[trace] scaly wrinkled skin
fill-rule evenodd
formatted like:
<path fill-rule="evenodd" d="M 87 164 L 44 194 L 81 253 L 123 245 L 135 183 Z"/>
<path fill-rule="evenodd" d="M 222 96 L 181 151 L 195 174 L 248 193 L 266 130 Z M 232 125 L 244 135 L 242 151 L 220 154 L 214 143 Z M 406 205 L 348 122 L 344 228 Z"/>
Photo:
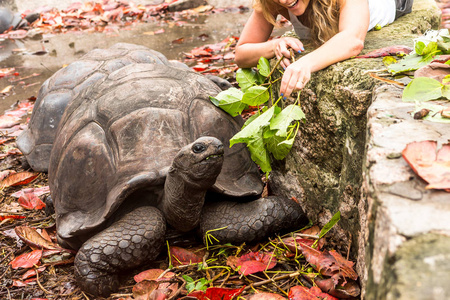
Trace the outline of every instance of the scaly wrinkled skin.
<path fill-rule="evenodd" d="M 290 199 L 279 197 L 271 196 L 246 203 L 227 202 L 220 202 L 205 205 L 201 217 L 199 227 L 202 238 L 208 232 L 222 243 L 234 243 L 251 242 L 259 240 L 278 232 L 289 229 L 298 229 L 301 224 L 306 225 L 307 221 L 303 212 L 298 204 L 294 201 Z"/>
<path fill-rule="evenodd" d="M 137 267 L 145 261 L 155 259 L 164 244 L 164 239 L 166 228 L 165 220 L 161 212 L 156 207 L 140 207 L 125 215 L 119 220 L 103 231 L 94 236 L 83 244 L 79 250 L 75 258 L 75 274 L 77 282 L 81 289 L 86 292 L 93 295 L 106 297 L 119 288 L 118 273 L 122 270 Z"/>

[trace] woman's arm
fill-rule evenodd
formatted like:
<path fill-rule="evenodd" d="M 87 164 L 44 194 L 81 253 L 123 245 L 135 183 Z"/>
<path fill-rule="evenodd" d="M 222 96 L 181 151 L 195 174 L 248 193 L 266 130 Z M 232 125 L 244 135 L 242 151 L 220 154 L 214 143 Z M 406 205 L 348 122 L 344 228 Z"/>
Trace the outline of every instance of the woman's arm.
<path fill-rule="evenodd" d="M 269 59 L 275 56 L 279 57 L 284 56 L 290 59 L 290 54 L 288 48 L 292 48 L 296 51 L 300 51 L 304 48 L 302 44 L 298 39 L 292 38 L 284 38 L 268 40 L 273 30 L 273 25 L 266 20 L 261 12 L 257 9 L 255 9 L 246 23 L 235 50 L 235 61 L 240 68 L 247 68 L 256 66 L 260 57 L 264 57 Z M 286 66 L 290 63 L 287 59 Z"/>
<path fill-rule="evenodd" d="M 342 0 L 339 21 L 339 32 L 321 46 L 312 52 L 302 57 L 297 61 L 286 68 L 281 82 L 280 93 L 287 98 L 293 91 L 297 91 L 303 88 L 310 79 L 312 73 L 329 66 L 334 63 L 353 57 L 360 53 L 364 46 L 364 41 L 368 27 L 370 18 L 368 4 L 367 0 Z"/>

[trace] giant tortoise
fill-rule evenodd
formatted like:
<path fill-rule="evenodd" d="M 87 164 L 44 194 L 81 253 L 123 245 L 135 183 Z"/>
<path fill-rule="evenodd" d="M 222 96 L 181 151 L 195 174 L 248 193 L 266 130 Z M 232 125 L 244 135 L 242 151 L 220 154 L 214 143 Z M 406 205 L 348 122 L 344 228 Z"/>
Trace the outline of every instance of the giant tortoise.
<path fill-rule="evenodd" d="M 213 235 L 222 242 L 252 242 L 284 229 L 297 228 L 306 221 L 298 204 L 292 200 L 273 196 L 254 200 L 261 192 L 263 187 L 258 170 L 245 146 L 241 144 L 229 148 L 229 140 L 243 125 L 242 117 L 233 118 L 209 102 L 209 95 L 215 95 L 221 90 L 210 79 L 192 71 L 154 62 L 125 65 L 91 84 L 80 84 L 77 92 L 68 103 L 57 130 L 49 163 L 49 184 L 55 208 L 57 232 L 60 243 L 79 250 L 75 258 L 75 273 L 78 284 L 84 291 L 94 295 L 106 296 L 119 288 L 118 275 L 121 271 L 133 268 L 157 256 L 163 245 L 167 225 L 183 233 L 196 229 L 203 235 L 210 230 L 220 228 Z"/>
<path fill-rule="evenodd" d="M 132 63 L 151 63 L 168 65 L 184 69 L 189 68 L 180 62 L 167 60 L 165 56 L 144 46 L 126 43 L 118 43 L 107 49 L 93 49 L 78 60 L 59 70 L 43 83 L 40 89 L 28 127 L 17 137 L 17 145 L 25 157 L 31 168 L 36 171 L 47 172 L 50 155 L 58 125 L 68 103 L 79 92 L 94 84 L 95 82 L 103 80 L 112 72 Z M 215 76 L 208 77 L 223 89 L 229 88 L 230 84 L 225 80 Z"/>

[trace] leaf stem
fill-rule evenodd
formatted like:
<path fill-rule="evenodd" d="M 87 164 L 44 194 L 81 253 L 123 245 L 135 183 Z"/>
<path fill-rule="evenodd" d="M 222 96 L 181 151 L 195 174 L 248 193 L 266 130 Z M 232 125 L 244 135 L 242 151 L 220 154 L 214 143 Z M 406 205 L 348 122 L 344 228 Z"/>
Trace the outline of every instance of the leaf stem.
<path fill-rule="evenodd" d="M 281 62 L 283 58 L 282 56 L 276 63 L 274 67 L 268 75 L 267 78 L 270 78 L 271 76 L 277 68 Z"/>

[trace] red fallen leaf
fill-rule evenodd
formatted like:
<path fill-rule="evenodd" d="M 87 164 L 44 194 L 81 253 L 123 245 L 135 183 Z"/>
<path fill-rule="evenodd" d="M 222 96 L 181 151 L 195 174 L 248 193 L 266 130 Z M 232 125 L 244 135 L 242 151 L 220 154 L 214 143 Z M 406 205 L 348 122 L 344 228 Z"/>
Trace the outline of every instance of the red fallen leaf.
<path fill-rule="evenodd" d="M 178 38 L 180 39 L 173 40 L 172 43 L 173 44 L 180 44 L 184 43 L 184 38 Z"/>
<path fill-rule="evenodd" d="M 150 294 L 155 290 L 156 290 L 158 286 L 157 282 L 152 280 L 152 281 L 145 280 L 138 283 L 133 287 L 132 291 L 134 299 L 148 299 Z"/>
<path fill-rule="evenodd" d="M 445 144 L 437 151 L 437 141 L 422 141 L 420 142 L 415 142 L 408 144 L 402 152 L 403 157 L 408 163 L 415 173 L 424 180 L 430 184 L 426 186 L 426 189 L 442 189 L 450 193 L 450 144 Z"/>
<path fill-rule="evenodd" d="M 444 63 L 438 62 L 433 62 L 421 68 L 420 68 L 414 72 L 414 76 L 415 78 L 422 77 L 427 77 L 432 78 L 440 82 L 442 82 L 445 77 L 450 73 L 450 65 Z"/>
<path fill-rule="evenodd" d="M 2 145 L 9 141 L 13 140 L 15 138 L 11 137 L 8 137 L 4 138 L 0 138 L 0 145 Z"/>
<path fill-rule="evenodd" d="M 18 155 L 22 154 L 19 149 L 15 148 L 13 148 L 9 149 L 6 153 L 0 153 L 0 159 L 1 159 L 5 158 L 9 156 Z M 0 134 L 4 134 L 4 132 L 0 131 Z"/>
<path fill-rule="evenodd" d="M 313 226 L 304 230 L 299 233 L 294 233 L 292 237 L 285 238 L 282 240 L 284 244 L 291 252 L 296 253 L 301 253 L 302 249 L 301 245 L 303 244 L 310 247 L 315 243 L 315 239 L 311 238 L 303 237 L 304 235 L 319 236 L 320 232 L 320 228 L 317 226 Z M 319 250 L 323 247 L 325 243 L 325 239 L 321 238 L 317 244 L 317 249 Z"/>
<path fill-rule="evenodd" d="M 224 60 L 233 60 L 235 58 L 235 54 L 233 52 L 230 52 L 226 53 L 223 57 Z"/>
<path fill-rule="evenodd" d="M 336 284 L 334 278 L 326 278 L 322 279 L 318 277 L 314 278 L 314 282 L 322 291 L 331 295 L 335 297 L 347 299 L 345 298 L 351 298 L 358 297 L 361 292 L 360 288 L 357 282 L 349 280 L 343 284 Z"/>
<path fill-rule="evenodd" d="M 320 299 L 327 300 L 338 300 L 338 299 L 332 296 L 322 292 L 319 288 L 315 287 L 312 287 L 309 289 L 303 286 L 295 286 L 290 289 L 288 296 L 290 300 L 322 300 Z"/>
<path fill-rule="evenodd" d="M 10 195 L 11 196 L 17 198 L 21 197 L 22 196 L 27 193 L 29 194 L 33 194 L 38 197 L 49 193 L 50 191 L 49 186 L 42 186 L 44 187 L 36 188 L 26 188 L 18 191 Z"/>
<path fill-rule="evenodd" d="M 26 115 L 27 115 L 27 111 L 22 109 L 18 109 L 14 110 L 10 110 L 5 112 L 5 115 L 12 116 L 12 117 L 16 117 L 20 118 Z"/>
<path fill-rule="evenodd" d="M 25 194 L 20 197 L 19 196 L 18 202 L 22 207 L 26 209 L 31 209 L 39 210 L 46 207 L 45 203 L 40 200 L 35 194 L 31 193 L 25 193 Z"/>
<path fill-rule="evenodd" d="M 43 251 L 41 250 L 34 250 L 34 251 L 27 253 L 25 253 L 17 257 L 12 261 L 10 262 L 11 266 L 13 269 L 24 268 L 30 268 L 36 265 L 39 265 L 39 262 L 42 256 Z"/>
<path fill-rule="evenodd" d="M 20 124 L 20 118 L 13 116 L 4 115 L 0 116 L 0 128 L 9 128 L 14 126 Z"/>
<path fill-rule="evenodd" d="M 262 292 L 260 293 L 256 293 L 252 295 L 247 299 L 249 300 L 285 300 L 285 297 L 282 296 L 278 294 L 272 293 Z"/>
<path fill-rule="evenodd" d="M 277 264 L 277 260 L 271 253 L 257 252 L 250 252 L 250 253 L 243 255 L 239 257 L 236 263 L 236 267 L 240 267 L 238 272 L 243 275 L 247 275 L 267 270 L 272 269 Z"/>
<path fill-rule="evenodd" d="M 45 266 L 35 269 L 31 269 L 24 273 L 21 278 L 23 280 L 27 279 L 31 277 L 36 276 L 37 273 L 42 273 L 46 268 Z"/>
<path fill-rule="evenodd" d="M 33 228 L 26 226 L 16 226 L 15 229 L 16 234 L 28 245 L 33 248 L 42 249 L 60 249 L 57 245 L 52 242 L 47 240 Z"/>
<path fill-rule="evenodd" d="M 1 216 L 0 214 L 0 221 L 2 221 L 6 219 L 22 219 L 26 218 L 25 216 L 15 215 L 5 215 Z"/>
<path fill-rule="evenodd" d="M 164 270 L 158 269 L 150 269 L 145 271 L 144 271 L 134 276 L 134 280 L 138 283 L 144 280 L 157 280 L 160 275 L 164 272 Z M 164 278 L 169 278 L 173 277 L 174 273 L 170 272 L 167 272 L 169 273 L 165 274 Z M 166 276 L 170 273 L 172 275 L 170 276 Z"/>
<path fill-rule="evenodd" d="M 15 68 L 3 68 L 1 69 L 0 70 L 0 75 L 1 75 L 0 77 L 2 77 L 10 75 L 15 71 Z"/>
<path fill-rule="evenodd" d="M 163 281 L 174 277 L 176 275 L 171 272 L 167 272 L 163 277 L 159 278 L 159 276 L 165 271 L 160 269 L 152 269 L 141 272 L 134 277 L 135 281 L 139 283 L 145 280 Z M 176 283 L 162 282 L 164 283 L 160 283 L 155 293 L 162 294 L 158 291 L 162 291 L 162 293 L 166 298 L 166 296 L 170 297 L 175 294 L 178 288 L 178 284 Z"/>
<path fill-rule="evenodd" d="M 319 300 L 319 298 L 314 295 L 315 294 L 310 293 L 309 289 L 305 287 L 301 286 L 295 286 L 291 288 L 288 294 L 288 299 L 291 300 Z"/>
<path fill-rule="evenodd" d="M 436 56 L 434 60 L 430 62 L 432 63 L 436 62 L 443 63 L 448 62 L 446 61 L 450 60 L 450 55 L 440 55 Z"/>
<path fill-rule="evenodd" d="M 6 178 L 1 181 L 0 184 L 0 188 L 4 188 L 6 187 L 22 185 L 30 183 L 33 180 L 40 174 L 38 173 L 25 171 L 23 172 L 15 173 L 10 175 Z"/>
<path fill-rule="evenodd" d="M 0 174 L 0 181 L 1 181 L 5 178 L 12 174 L 17 173 L 16 171 L 12 170 L 3 170 L 5 171 L 1 171 Z"/>
<path fill-rule="evenodd" d="M 28 32 L 26 30 L 21 29 L 17 30 L 8 32 L 8 37 L 11 39 L 22 39 L 26 37 Z"/>
<path fill-rule="evenodd" d="M 211 53 L 202 47 L 200 48 L 195 48 L 188 54 L 192 54 L 193 56 L 200 57 L 207 57 L 212 55 Z"/>
<path fill-rule="evenodd" d="M 323 275 L 333 277 L 337 283 L 338 280 L 342 278 L 350 278 L 356 280 L 358 277 L 357 273 L 353 270 L 354 263 L 349 261 L 345 259 L 339 254 L 335 250 L 329 251 L 325 250 L 324 252 L 319 251 L 301 243 L 302 253 L 305 257 L 308 262 L 315 267 L 315 269 Z"/>
<path fill-rule="evenodd" d="M 25 287 L 32 284 L 36 284 L 36 278 L 31 278 L 33 279 L 28 279 L 24 281 L 20 280 L 17 280 L 13 279 L 13 283 L 12 286 L 15 287 Z"/>
<path fill-rule="evenodd" d="M 188 294 L 189 297 L 193 297 L 198 299 L 199 300 L 230 300 L 238 297 L 243 291 L 245 287 L 244 285 L 244 287 L 237 289 L 222 288 L 212 287 L 208 288 L 205 292 L 201 291 L 195 291 Z"/>
<path fill-rule="evenodd" d="M 204 250 L 188 250 L 180 247 L 172 246 L 168 249 L 170 249 L 171 258 L 173 266 L 183 265 L 187 265 L 192 264 L 199 263 L 203 262 L 203 257 L 205 253 Z"/>
<path fill-rule="evenodd" d="M 372 51 L 364 55 L 361 55 L 355 57 L 357 58 L 375 58 L 393 55 L 409 54 L 413 49 L 411 47 L 400 45 L 396 46 L 392 46 L 386 47 Z"/>

